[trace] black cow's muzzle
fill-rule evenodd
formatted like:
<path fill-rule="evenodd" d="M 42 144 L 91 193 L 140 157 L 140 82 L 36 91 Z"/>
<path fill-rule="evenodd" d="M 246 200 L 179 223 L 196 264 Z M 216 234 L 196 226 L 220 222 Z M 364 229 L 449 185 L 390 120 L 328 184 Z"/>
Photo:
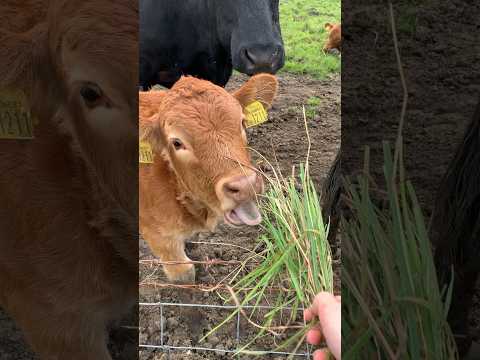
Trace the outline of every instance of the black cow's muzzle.
<path fill-rule="evenodd" d="M 253 75 L 259 73 L 269 73 L 274 74 L 284 65 L 284 47 L 279 43 L 278 45 L 253 45 L 244 47 L 240 50 L 239 63 L 236 67 L 236 70 L 249 75 Z"/>

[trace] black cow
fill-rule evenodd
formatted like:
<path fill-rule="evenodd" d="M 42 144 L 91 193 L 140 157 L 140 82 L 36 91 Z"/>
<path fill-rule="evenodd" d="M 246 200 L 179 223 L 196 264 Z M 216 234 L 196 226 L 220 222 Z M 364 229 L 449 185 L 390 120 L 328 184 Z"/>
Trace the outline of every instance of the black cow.
<path fill-rule="evenodd" d="M 435 258 L 440 284 L 443 287 L 450 284 L 452 271 L 454 275 L 452 299 L 448 319 L 456 340 L 461 355 L 465 355 L 470 347 L 472 339 L 468 329 L 468 320 L 476 285 L 480 272 L 480 124 L 480 103 L 479 101 L 472 121 L 468 127 L 463 141 L 460 145 L 455 156 L 448 169 L 439 190 L 432 219 L 432 240 L 436 247 Z M 480 354 L 476 353 L 473 358 L 478 359 Z"/>
<path fill-rule="evenodd" d="M 230 78 L 233 68 L 250 76 L 260 72 L 275 73 L 284 65 L 284 51 L 279 22 L 279 0 L 140 0 L 140 86 L 147 88 L 156 84 L 171 87 L 182 74 L 193 75 L 210 81 L 223 87 Z"/>

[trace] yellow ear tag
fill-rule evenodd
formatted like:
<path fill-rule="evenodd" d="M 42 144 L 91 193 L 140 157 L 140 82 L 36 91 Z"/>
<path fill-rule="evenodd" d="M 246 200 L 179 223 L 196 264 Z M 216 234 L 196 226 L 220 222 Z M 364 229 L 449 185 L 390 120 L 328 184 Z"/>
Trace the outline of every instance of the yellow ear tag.
<path fill-rule="evenodd" d="M 151 146 L 148 142 L 143 141 L 139 141 L 139 163 L 148 164 L 152 164 L 153 162 L 153 152 Z"/>
<path fill-rule="evenodd" d="M 251 127 L 256 126 L 267 121 L 268 119 L 268 115 L 263 105 L 259 101 L 255 101 L 245 107 L 244 111 L 245 113 L 246 126 L 247 128 Z"/>
<path fill-rule="evenodd" d="M 21 90 L 12 90 L 2 89 L 0 92 L 0 139 L 33 139 L 34 137 L 33 129 L 37 122 L 32 116 L 28 108 L 26 96 Z"/>

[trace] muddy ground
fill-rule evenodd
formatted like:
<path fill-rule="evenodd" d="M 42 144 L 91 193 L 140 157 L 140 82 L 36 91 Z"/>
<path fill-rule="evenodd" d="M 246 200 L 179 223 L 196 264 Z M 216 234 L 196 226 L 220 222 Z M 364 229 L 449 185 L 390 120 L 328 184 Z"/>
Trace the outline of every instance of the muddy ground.
<path fill-rule="evenodd" d="M 336 75 L 326 80 L 316 80 L 309 77 L 283 73 L 279 75 L 280 92 L 269 114 L 269 122 L 248 130 L 249 145 L 272 161 L 276 157 L 279 166 L 286 175 L 292 171 L 292 166 L 304 162 L 307 151 L 307 143 L 301 106 L 307 103 L 312 96 L 320 99 L 319 105 L 309 109 L 308 124 L 312 143 L 310 163 L 312 177 L 319 191 L 340 144 L 340 76 Z M 234 229 L 221 226 L 216 233 L 196 236 L 188 245 L 187 254 L 195 261 L 218 260 L 229 261 L 234 264 L 222 265 L 197 265 L 197 288 L 187 290 L 166 286 L 162 271 L 158 265 L 142 264 L 140 271 L 141 284 L 140 289 L 140 302 L 161 302 L 221 305 L 223 302 L 216 292 L 208 290 L 228 276 L 235 268 L 235 262 L 245 259 L 256 245 L 261 230 L 257 228 L 246 228 Z M 164 311 L 164 344 L 172 346 L 197 346 L 219 349 L 215 352 L 199 351 L 176 351 L 169 355 L 171 359 L 231 359 L 222 350 L 236 348 L 236 320 L 230 323 L 201 344 L 198 341 L 206 332 L 219 323 L 229 314 L 231 310 L 217 309 L 201 309 L 201 311 L 176 307 L 166 307 Z M 140 344 L 159 345 L 161 340 L 160 321 L 160 312 L 158 307 L 140 307 Z M 243 344 L 254 335 L 256 329 L 242 319 L 240 323 L 240 343 Z M 140 358 L 144 360 L 167 359 L 167 354 L 159 350 L 142 350 Z M 273 336 L 256 341 L 254 348 L 260 350 L 271 350 L 275 347 Z M 242 75 L 235 75 L 228 84 L 227 89 L 235 89 L 247 78 Z M 140 252 L 141 260 L 153 259 L 145 246 Z M 334 244 L 333 250 L 337 271 L 339 263 L 339 253 L 338 244 Z M 264 355 L 261 359 L 280 359 L 286 357 L 278 355 Z M 224 288 L 219 288 L 219 294 L 227 295 Z M 249 359 L 255 357 L 243 355 L 240 359 Z M 336 287 L 339 292 L 339 279 L 337 275 Z M 267 167 L 262 168 L 268 172 Z"/>

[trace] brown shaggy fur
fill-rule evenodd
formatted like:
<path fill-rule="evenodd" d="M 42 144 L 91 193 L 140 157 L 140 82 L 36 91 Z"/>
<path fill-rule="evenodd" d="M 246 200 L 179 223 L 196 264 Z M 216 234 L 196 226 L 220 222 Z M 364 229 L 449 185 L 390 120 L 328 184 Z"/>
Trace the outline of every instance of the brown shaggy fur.
<path fill-rule="evenodd" d="M 20 89 L 25 93 L 31 112 L 39 120 L 34 140 L 0 140 L 0 196 L 2 203 L 0 210 L 0 304 L 16 321 L 25 334 L 27 341 L 42 359 L 101 360 L 111 359 L 107 349 L 107 324 L 127 311 L 137 300 L 138 282 L 138 203 L 131 190 L 137 183 L 137 133 L 122 137 L 113 143 L 107 138 L 99 136 L 95 127 L 86 117 L 91 115 L 82 102 L 75 86 L 68 82 L 72 70 L 65 62 L 65 55 L 75 52 L 74 62 L 94 64 L 111 88 L 119 88 L 112 98 L 113 110 L 120 101 L 124 105 L 119 126 L 137 127 L 137 0 L 87 0 L 82 2 L 34 0 L 21 1 L 7 0 L 0 4 L 0 13 L 11 20 L 0 24 L 0 89 Z"/>

